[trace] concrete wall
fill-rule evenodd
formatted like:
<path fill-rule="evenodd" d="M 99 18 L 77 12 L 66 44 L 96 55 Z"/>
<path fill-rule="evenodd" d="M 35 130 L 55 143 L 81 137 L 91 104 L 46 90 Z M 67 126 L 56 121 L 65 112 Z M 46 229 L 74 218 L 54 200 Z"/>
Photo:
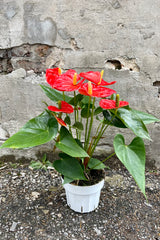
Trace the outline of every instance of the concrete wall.
<path fill-rule="evenodd" d="M 44 95 L 38 86 L 38 83 L 45 83 L 45 78 L 43 73 L 47 67 L 60 67 L 64 70 L 72 68 L 78 71 L 99 70 L 105 69 L 104 78 L 109 81 L 116 80 L 115 88 L 120 94 L 121 98 L 129 101 L 131 106 L 152 114 L 160 119 L 160 70 L 160 60 L 159 56 L 160 42 L 160 30 L 159 26 L 160 18 L 159 12 L 160 6 L 160 1 L 156 0 L 91 0 L 86 1 L 84 0 L 32 0 L 28 1 L 10 0 L 0 0 L 0 87 L 0 136 L 1 142 L 16 131 L 28 120 L 41 112 L 43 107 L 41 102 L 44 98 Z M 160 149 L 159 145 L 160 129 L 160 123 L 154 123 L 149 128 L 153 142 L 146 142 L 147 148 L 147 156 L 149 160 L 155 162 L 157 166 L 160 166 Z M 17 157 L 24 154 L 24 151 L 1 150 L 0 157 L 11 154 Z M 111 151 L 111 144 L 105 140 L 99 148 L 99 151 Z M 25 151 L 27 157 L 35 157 L 35 151 L 39 151 L 38 148 L 33 150 Z M 50 149 L 50 144 L 43 146 L 44 149 Z M 116 133 L 116 128 L 108 134 L 112 137 L 112 132 Z M 126 136 L 129 141 L 130 131 Z M 105 143 L 106 148 L 102 147 Z"/>

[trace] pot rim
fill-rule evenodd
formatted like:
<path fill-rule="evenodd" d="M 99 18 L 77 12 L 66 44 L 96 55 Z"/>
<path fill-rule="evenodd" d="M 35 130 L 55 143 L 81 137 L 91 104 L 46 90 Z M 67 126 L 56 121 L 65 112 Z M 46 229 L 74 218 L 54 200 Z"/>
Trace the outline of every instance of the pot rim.
<path fill-rule="evenodd" d="M 82 195 L 87 195 L 92 194 L 96 192 L 101 190 L 104 184 L 104 178 L 97 183 L 93 185 L 87 186 L 79 186 L 69 183 L 64 184 L 63 186 L 67 191 Z"/>

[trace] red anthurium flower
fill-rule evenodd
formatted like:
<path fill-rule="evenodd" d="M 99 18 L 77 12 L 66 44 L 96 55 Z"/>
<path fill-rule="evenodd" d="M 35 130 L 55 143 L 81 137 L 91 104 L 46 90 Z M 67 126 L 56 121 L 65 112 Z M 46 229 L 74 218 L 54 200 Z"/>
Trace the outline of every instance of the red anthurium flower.
<path fill-rule="evenodd" d="M 76 71 L 72 69 L 67 70 L 65 73 L 61 74 L 64 76 L 68 76 L 72 78 L 72 80 L 74 76 L 76 72 Z M 77 73 L 77 81 L 80 80 L 80 77 Z"/>
<path fill-rule="evenodd" d="M 103 71 L 104 73 L 103 69 L 101 72 L 96 71 L 95 73 L 94 71 L 84 72 L 80 73 L 79 75 L 85 79 L 86 79 L 98 85 L 104 86 L 111 85 L 117 82 L 115 81 L 109 83 L 105 81 L 102 79 L 103 75 Z"/>
<path fill-rule="evenodd" d="M 61 101 L 60 104 L 60 108 L 58 108 L 54 106 L 48 106 L 48 109 L 51 111 L 56 112 L 71 113 L 74 111 L 73 107 L 71 105 L 64 101 Z"/>
<path fill-rule="evenodd" d="M 116 101 L 114 100 L 105 99 L 101 99 L 99 103 L 100 107 L 106 109 L 115 109 L 129 105 L 130 104 L 126 101 L 119 101 L 119 105 L 117 108 L 116 103 Z"/>
<path fill-rule="evenodd" d="M 60 118 L 59 119 L 56 115 L 55 117 L 56 119 L 59 124 L 63 126 L 67 126 L 65 122 Z"/>
<path fill-rule="evenodd" d="M 78 81 L 80 80 L 80 76 L 73 70 L 68 70 L 68 71 L 60 76 L 54 81 L 54 85 L 52 87 L 56 89 L 56 90 L 63 91 L 73 91 L 77 90 L 81 86 L 84 81 L 85 80 Z"/>
<path fill-rule="evenodd" d="M 90 81 L 88 83 L 84 83 L 79 89 L 78 92 L 79 90 L 80 94 L 89 96 L 98 97 L 107 97 L 115 93 L 116 93 L 116 91 L 112 89 L 107 88 L 95 85 L 96 84 L 92 84 Z"/>
<path fill-rule="evenodd" d="M 46 79 L 49 85 L 53 86 L 54 84 L 55 79 L 57 79 L 61 74 L 61 69 L 59 68 L 56 68 L 52 69 L 47 69 L 46 72 Z"/>

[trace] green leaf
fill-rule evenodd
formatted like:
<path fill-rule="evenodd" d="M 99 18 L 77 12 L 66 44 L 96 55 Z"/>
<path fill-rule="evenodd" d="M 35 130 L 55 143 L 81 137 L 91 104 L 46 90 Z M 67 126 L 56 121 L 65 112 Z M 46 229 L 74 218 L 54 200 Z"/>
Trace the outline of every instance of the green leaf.
<path fill-rule="evenodd" d="M 101 113 L 102 111 L 103 113 L 103 109 L 101 107 L 97 107 L 94 112 L 94 115 L 97 115 Z"/>
<path fill-rule="evenodd" d="M 56 136 L 58 129 L 58 125 L 57 121 L 52 115 L 45 111 L 40 115 L 34 118 L 29 121 L 15 134 L 11 137 L 5 142 L 4 142 L 0 148 L 27 148 L 37 146 L 46 143 L 50 141 Z"/>
<path fill-rule="evenodd" d="M 71 121 L 69 116 L 66 116 L 64 120 L 65 123 L 69 125 L 71 124 Z"/>
<path fill-rule="evenodd" d="M 42 169 L 47 170 L 47 167 L 52 167 L 53 169 L 52 163 L 49 161 L 47 161 L 44 163 L 40 161 L 31 161 L 30 166 L 31 167 L 34 169 Z"/>
<path fill-rule="evenodd" d="M 121 118 L 116 118 L 118 117 L 114 116 L 114 112 L 113 115 L 110 111 L 104 110 L 103 113 L 103 115 L 105 119 L 103 122 L 106 124 L 110 124 L 108 125 L 114 126 L 120 128 L 127 128 L 124 124 L 120 119 Z"/>
<path fill-rule="evenodd" d="M 82 123 L 77 121 L 77 122 L 74 123 L 72 127 L 77 129 L 81 131 L 83 131 L 84 128 Z"/>
<path fill-rule="evenodd" d="M 91 116 L 91 111 L 89 109 L 89 115 L 88 112 L 88 106 L 85 106 L 81 111 L 81 117 L 86 118 Z"/>
<path fill-rule="evenodd" d="M 79 94 L 78 94 L 72 98 L 71 99 L 69 102 L 69 104 L 74 105 L 72 106 L 77 106 L 80 101 L 81 103 L 82 98 L 83 100 L 83 95 Z"/>
<path fill-rule="evenodd" d="M 82 148 L 83 148 L 83 144 L 82 143 L 79 139 L 75 138 L 76 143 Z"/>
<path fill-rule="evenodd" d="M 160 119 L 158 119 L 152 115 L 147 113 L 132 109 L 131 108 L 132 112 L 133 112 L 142 120 L 144 124 L 148 124 L 156 122 L 159 122 L 160 120 Z"/>
<path fill-rule="evenodd" d="M 88 165 L 89 168 L 94 169 L 103 169 L 107 167 L 99 160 L 95 158 L 90 158 Z"/>
<path fill-rule="evenodd" d="M 61 127 L 60 132 L 60 141 L 58 142 L 56 142 L 56 147 L 60 149 L 63 152 L 69 155 L 69 156 L 76 157 L 88 157 L 88 155 L 83 148 L 82 148 L 78 145 L 76 141 L 65 127 Z"/>
<path fill-rule="evenodd" d="M 42 169 L 43 167 L 43 163 L 39 161 L 31 161 L 30 166 L 31 167 L 34 169 Z"/>
<path fill-rule="evenodd" d="M 82 103 L 84 104 L 88 104 L 89 102 L 89 98 L 91 97 L 87 96 L 83 96 Z"/>
<path fill-rule="evenodd" d="M 54 89 L 44 85 L 40 85 L 47 97 L 48 97 L 53 101 L 57 102 L 58 101 L 63 101 L 64 99 L 63 94 L 58 91 Z M 65 95 L 65 101 L 67 102 L 71 101 L 72 98 L 68 96 Z"/>
<path fill-rule="evenodd" d="M 67 176 L 64 176 L 63 183 L 63 185 L 69 183 L 71 183 L 74 179 L 66 177 Z"/>
<path fill-rule="evenodd" d="M 43 164 L 44 163 L 45 163 L 47 159 L 47 155 L 45 154 L 44 154 L 41 160 Z"/>
<path fill-rule="evenodd" d="M 55 160 L 53 164 L 54 168 L 60 173 L 66 177 L 71 179 L 74 180 L 86 180 L 86 177 L 85 177 L 81 166 L 79 162 L 76 158 L 68 157 L 66 157 L 66 158 L 58 160 Z"/>
<path fill-rule="evenodd" d="M 126 127 L 131 129 L 134 133 L 136 135 L 139 137 L 151 140 L 151 139 L 148 132 L 146 127 L 142 120 L 140 119 L 138 115 L 133 112 L 130 108 L 119 108 L 117 112 L 117 117 L 124 123 Z"/>
<path fill-rule="evenodd" d="M 125 142 L 124 137 L 121 135 L 119 134 L 115 136 L 114 141 L 114 146 L 115 152 L 120 161 L 121 161 L 133 177 L 135 181 L 144 195 L 145 195 L 145 148 L 143 140 L 139 137 L 135 137 L 131 143 L 129 144 L 131 145 L 126 145 Z"/>

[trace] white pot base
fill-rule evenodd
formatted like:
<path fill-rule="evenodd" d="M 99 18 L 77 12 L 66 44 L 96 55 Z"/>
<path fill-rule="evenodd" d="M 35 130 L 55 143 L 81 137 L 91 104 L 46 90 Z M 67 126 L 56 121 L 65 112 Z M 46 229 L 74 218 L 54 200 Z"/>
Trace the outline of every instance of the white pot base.
<path fill-rule="evenodd" d="M 98 183 L 94 185 L 88 186 L 78 186 L 71 184 L 65 184 L 63 185 L 65 189 L 66 193 L 67 203 L 70 208 L 76 212 L 85 213 L 90 212 L 94 210 L 98 207 L 100 196 L 101 190 L 104 184 L 104 179 Z"/>

